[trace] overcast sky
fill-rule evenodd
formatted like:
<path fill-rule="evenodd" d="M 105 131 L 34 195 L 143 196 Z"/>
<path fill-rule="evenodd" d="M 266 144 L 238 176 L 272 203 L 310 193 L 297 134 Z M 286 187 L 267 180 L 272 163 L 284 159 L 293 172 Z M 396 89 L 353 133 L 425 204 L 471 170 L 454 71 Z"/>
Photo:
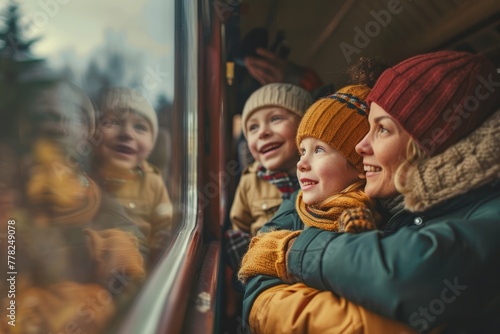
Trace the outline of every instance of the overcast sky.
<path fill-rule="evenodd" d="M 158 0 L 137 0 L 125 2 L 120 0 L 18 0 L 24 20 L 28 20 L 32 23 L 27 33 L 32 37 L 43 36 L 40 41 L 36 43 L 32 51 L 37 56 L 47 58 L 55 67 L 60 66 L 62 61 L 72 60 L 73 66 L 83 68 L 91 54 L 106 41 L 105 33 L 110 31 L 120 35 L 129 49 L 145 54 L 145 73 L 157 72 L 162 79 L 158 89 L 171 97 L 172 91 L 172 85 L 167 82 L 165 73 L 172 71 L 173 47 L 173 16 L 172 1 Z M 8 0 L 0 0 L 1 7 L 5 8 Z M 147 83 L 151 87 L 151 79 Z"/>

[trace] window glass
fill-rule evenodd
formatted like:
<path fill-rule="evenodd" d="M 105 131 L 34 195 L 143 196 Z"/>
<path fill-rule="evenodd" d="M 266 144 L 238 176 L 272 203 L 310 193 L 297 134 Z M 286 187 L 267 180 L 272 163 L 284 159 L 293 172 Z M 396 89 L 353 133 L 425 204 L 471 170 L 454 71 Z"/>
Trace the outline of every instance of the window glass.
<path fill-rule="evenodd" d="M 141 0 L 125 3 L 118 1 L 27 0 L 23 1 L 1 1 L 0 8 L 0 246 L 7 259 L 8 293 L 0 296 L 3 312 L 0 333 L 35 333 L 101 333 L 118 327 L 138 292 L 143 287 L 162 254 L 168 249 L 179 228 L 177 224 L 180 178 L 172 178 L 172 161 L 173 111 L 174 1 Z"/>

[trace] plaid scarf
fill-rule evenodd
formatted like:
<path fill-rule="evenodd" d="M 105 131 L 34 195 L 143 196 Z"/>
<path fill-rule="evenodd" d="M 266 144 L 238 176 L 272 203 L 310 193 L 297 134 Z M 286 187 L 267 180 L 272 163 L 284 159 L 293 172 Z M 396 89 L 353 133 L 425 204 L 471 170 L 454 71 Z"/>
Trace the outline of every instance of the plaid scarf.
<path fill-rule="evenodd" d="M 238 271 L 243 257 L 247 251 L 252 237 L 248 232 L 237 230 L 227 230 L 224 235 L 226 255 L 226 259 L 228 264 L 233 270 Z"/>
<path fill-rule="evenodd" d="M 257 171 L 257 176 L 272 184 L 276 186 L 282 194 L 282 199 L 288 199 L 293 192 L 299 189 L 299 184 L 298 180 L 296 176 L 292 176 L 285 172 L 280 171 L 272 172 L 274 171 L 269 171 L 263 166 L 259 164 Z"/>

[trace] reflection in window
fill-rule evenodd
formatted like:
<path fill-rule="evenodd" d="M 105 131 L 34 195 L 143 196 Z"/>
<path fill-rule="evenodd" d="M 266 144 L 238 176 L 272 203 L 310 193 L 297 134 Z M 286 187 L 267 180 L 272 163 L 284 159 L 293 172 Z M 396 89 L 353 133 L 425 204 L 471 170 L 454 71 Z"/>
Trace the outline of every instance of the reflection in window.
<path fill-rule="evenodd" d="M 120 1 L 53 1 L 9 1 L 2 10 L 0 25 L 0 210 L 0 253 L 8 255 L 8 294 L 0 296 L 3 319 L 0 325 L 1 333 L 104 333 L 116 328 L 161 254 L 167 247 L 176 228 L 172 219 L 173 206 L 169 189 L 175 184 L 169 178 L 171 167 L 171 120 L 173 85 L 173 12 L 160 0 L 136 1 L 125 6 Z"/>

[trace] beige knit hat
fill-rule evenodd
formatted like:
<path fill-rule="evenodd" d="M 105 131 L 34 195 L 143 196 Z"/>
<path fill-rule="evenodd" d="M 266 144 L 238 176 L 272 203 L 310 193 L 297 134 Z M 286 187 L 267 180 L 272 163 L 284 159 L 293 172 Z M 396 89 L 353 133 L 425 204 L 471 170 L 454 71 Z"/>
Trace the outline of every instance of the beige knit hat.
<path fill-rule="evenodd" d="M 151 123 L 153 134 L 153 143 L 155 142 L 158 134 L 158 119 L 155 111 L 149 102 L 137 91 L 131 88 L 125 87 L 114 87 L 105 91 L 102 96 L 100 102 L 100 111 L 102 115 L 113 110 L 128 110 L 133 111 L 145 117 Z"/>
<path fill-rule="evenodd" d="M 309 106 L 312 104 L 313 100 L 312 96 L 307 91 L 300 87 L 291 84 L 283 83 L 272 83 L 264 86 L 255 91 L 248 99 L 245 104 L 242 115 L 242 124 L 243 132 L 246 138 L 246 122 L 253 113 L 258 110 L 265 107 L 282 107 L 299 116 L 302 117 Z"/>

